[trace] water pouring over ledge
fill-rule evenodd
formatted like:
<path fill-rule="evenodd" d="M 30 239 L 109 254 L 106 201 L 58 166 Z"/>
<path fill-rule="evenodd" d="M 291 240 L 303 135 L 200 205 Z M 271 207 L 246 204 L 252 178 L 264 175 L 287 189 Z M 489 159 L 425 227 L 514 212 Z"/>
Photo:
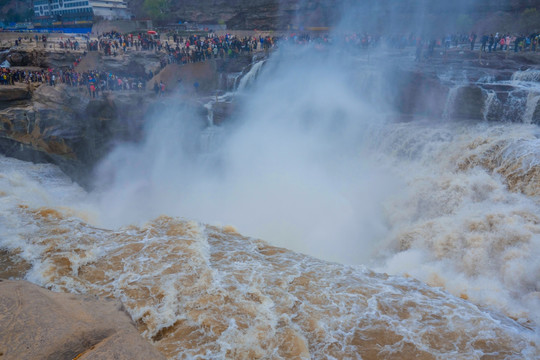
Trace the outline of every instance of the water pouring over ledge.
<path fill-rule="evenodd" d="M 144 144 L 120 146 L 106 161 L 99 176 L 113 178 L 112 187 L 104 189 L 98 207 L 78 206 L 87 195 L 51 167 L 6 161 L 1 179 L 6 235 L 1 246 L 31 266 L 27 278 L 55 289 L 122 298 L 143 334 L 171 358 L 338 357 L 390 358 L 394 356 L 434 358 L 490 355 L 496 358 L 537 358 L 536 310 L 538 306 L 538 220 L 537 187 L 538 131 L 535 126 L 510 123 L 479 123 L 436 119 L 406 123 L 392 122 L 392 109 L 385 101 L 392 93 L 381 81 L 385 69 L 374 68 L 350 78 L 351 62 L 307 51 L 291 61 L 284 52 L 264 66 L 236 120 L 223 126 L 223 135 L 209 141 L 201 157 L 200 129 L 189 125 L 190 109 L 173 108 L 150 123 Z M 239 231 L 299 251 L 295 253 L 243 235 L 221 224 L 234 224 Z M 216 226 L 181 220 L 177 216 L 193 218 Z M 338 262 L 328 262 L 297 253 L 309 253 Z M 364 264 L 381 272 L 376 274 L 361 265 L 343 265 L 339 263 Z"/>
<path fill-rule="evenodd" d="M 286 359 L 287 349 L 301 354 L 355 354 L 386 337 L 389 354 L 409 346 L 413 355 L 426 346 L 425 338 L 411 338 L 403 334 L 388 336 L 378 332 L 358 343 L 363 335 L 339 338 L 338 345 L 330 346 L 343 323 L 342 311 L 353 315 L 346 328 L 351 332 L 367 309 L 356 303 L 358 294 L 361 281 L 350 285 L 346 280 L 364 272 L 365 267 L 333 264 L 278 249 L 264 250 L 269 245 L 236 235 L 232 229 L 218 224 L 234 224 L 240 232 L 325 259 L 367 265 L 382 272 L 414 277 L 462 298 L 459 304 L 476 304 L 489 319 L 499 312 L 516 320 L 505 320 L 513 343 L 517 348 L 485 348 L 483 352 L 534 359 L 537 345 L 533 331 L 538 298 L 535 288 L 538 244 L 534 181 L 537 131 L 536 126 L 516 124 L 426 121 L 404 123 L 389 121 L 392 108 L 384 110 L 385 86 L 368 94 L 383 77 L 376 68 L 357 75 L 358 83 L 341 70 L 352 68 L 346 60 L 335 66 L 337 59 L 316 57 L 308 48 L 303 58 L 289 61 L 285 52 L 269 60 L 244 99 L 237 120 L 222 125 L 222 135 L 201 158 L 198 127 L 190 127 L 189 111 L 177 106 L 149 124 L 147 139 L 141 146 L 121 146 L 103 163 L 106 171 L 98 176 L 113 179 L 96 213 L 118 230 L 97 235 L 107 239 L 99 246 L 91 236 L 83 256 L 69 260 L 71 250 L 41 263 L 30 276 L 34 281 L 61 289 L 115 295 L 127 302 L 143 333 L 172 354 L 192 356 L 201 352 L 232 357 L 278 351 Z M 479 348 L 463 339 L 478 333 L 466 318 L 460 333 L 444 336 L 452 341 L 430 343 L 430 354 L 448 353 L 452 347 L 458 354 L 475 353 Z M 305 310 L 305 326 L 294 321 L 310 302 L 345 304 L 334 312 L 309 317 L 318 310 Z M 426 318 L 399 301 L 387 309 L 392 313 L 384 327 L 404 321 L 401 315 Z M 277 298 L 302 286 L 316 297 L 311 300 L 293 293 L 299 300 L 276 306 Z M 395 299 L 411 298 L 432 312 L 442 303 L 417 299 L 408 286 Z M 318 284 L 323 279 L 340 284 L 335 275 L 346 270 L 343 286 L 325 293 Z M 408 322 L 406 328 L 423 327 L 425 336 L 454 325 L 445 320 L 429 330 L 421 323 Z M 299 272 L 277 285 L 280 293 L 267 294 L 267 289 L 290 268 Z M 211 227 L 164 217 L 152 220 L 162 214 L 196 219 L 219 226 Z M 125 274 L 117 285 L 102 276 L 108 272 Z M 207 317 L 226 308 L 228 314 L 214 323 Z M 378 299 L 365 300 L 376 309 L 385 308 Z M 506 338 L 500 327 L 490 342 Z M 267 329 L 275 340 L 267 340 L 258 329 Z M 388 281 L 399 288 L 402 278 L 393 276 Z M 107 259 L 114 256 L 127 260 L 112 265 Z M 167 279 L 164 285 L 151 286 L 157 277 Z M 30 216 L 52 220 L 56 230 L 57 220 L 38 214 Z M 90 272 L 88 280 L 80 282 L 80 273 Z M 212 240 L 204 240 L 212 230 L 217 232 Z M 156 252 L 163 267 L 151 259 Z M 58 267 L 67 257 L 71 266 Z M 361 326 L 366 332 L 371 329 L 369 321 Z M 156 294 L 151 303 L 145 301 L 149 294 Z M 328 316 L 334 326 L 320 321 Z M 387 313 L 374 310 L 377 318 Z M 128 225 L 148 221 L 147 225 Z M 259 275 L 269 273 L 263 281 Z M 39 239 L 43 236 L 22 236 Z"/>
<path fill-rule="evenodd" d="M 141 226 L 130 226 L 113 230 L 98 229 L 81 220 L 93 216 L 87 206 L 81 209 L 72 204 L 85 198 L 85 193 L 51 165 L 34 165 L 0 157 L 3 166 L 0 181 L 3 208 L 9 216 L 2 218 L 1 228 L 12 230 L 2 238 L 2 247 L 9 249 L 14 268 L 27 268 L 27 279 L 55 290 L 112 297 L 122 300 L 143 335 L 169 358 L 230 358 L 249 359 L 254 357 L 299 358 L 349 357 L 382 358 L 395 356 L 433 358 L 471 356 L 494 353 L 496 358 L 534 358 L 538 353 L 534 332 L 510 319 L 412 279 L 375 273 L 362 266 L 345 266 L 320 260 L 239 235 L 232 227 L 218 227 L 162 216 Z M 54 192 L 61 192 L 70 206 L 62 207 Z"/>

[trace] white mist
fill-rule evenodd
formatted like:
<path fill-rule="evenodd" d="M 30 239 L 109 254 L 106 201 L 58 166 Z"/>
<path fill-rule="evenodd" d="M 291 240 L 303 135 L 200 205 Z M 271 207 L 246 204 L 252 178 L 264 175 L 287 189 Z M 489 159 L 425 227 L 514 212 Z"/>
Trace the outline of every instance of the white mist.
<path fill-rule="evenodd" d="M 193 114 L 185 107 L 169 105 L 154 118 L 143 144 L 120 146 L 104 161 L 98 172 L 98 185 L 101 178 L 101 201 L 103 212 L 103 223 L 109 226 L 147 220 L 163 214 L 200 220 L 204 222 L 233 225 L 243 234 L 264 239 L 273 244 L 328 260 L 359 264 L 370 258 L 374 244 L 387 233 L 382 204 L 398 187 L 398 183 L 388 171 L 372 161 L 363 146 L 363 139 L 384 121 L 382 116 L 372 111 L 375 107 L 364 100 L 373 94 L 363 93 L 350 77 L 353 70 L 347 61 L 311 48 L 282 49 L 266 63 L 256 84 L 241 95 L 239 115 L 227 124 L 221 133 L 220 145 L 210 154 L 202 155 L 197 151 L 201 133 Z"/>

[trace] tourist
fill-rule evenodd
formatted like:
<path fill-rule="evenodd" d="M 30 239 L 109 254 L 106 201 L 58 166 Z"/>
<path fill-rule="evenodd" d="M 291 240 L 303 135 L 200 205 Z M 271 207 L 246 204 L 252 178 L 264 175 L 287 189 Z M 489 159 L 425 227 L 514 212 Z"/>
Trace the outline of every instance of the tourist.
<path fill-rule="evenodd" d="M 476 33 L 472 33 L 470 37 L 470 46 L 471 44 L 470 50 L 473 51 L 474 49 L 475 44 L 477 37 Z"/>

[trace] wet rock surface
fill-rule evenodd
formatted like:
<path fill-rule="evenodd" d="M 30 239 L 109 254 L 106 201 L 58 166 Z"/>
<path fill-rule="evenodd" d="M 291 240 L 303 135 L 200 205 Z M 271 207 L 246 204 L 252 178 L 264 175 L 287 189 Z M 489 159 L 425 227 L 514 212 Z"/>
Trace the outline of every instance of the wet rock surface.
<path fill-rule="evenodd" d="M 140 130 L 148 102 L 148 93 L 129 91 L 105 94 L 98 99 L 90 99 L 83 87 L 79 89 L 62 85 L 53 86 L 42 85 L 33 91 L 31 100 L 0 110 L 0 152 L 5 155 L 37 163 L 46 162 L 54 163 L 82 185 L 87 185 L 87 178 L 94 164 L 105 155 L 112 145 L 112 141 L 130 138 L 135 139 Z"/>
<path fill-rule="evenodd" d="M 540 111 L 536 111 L 540 97 L 540 54 L 527 52 L 522 53 L 506 52 L 483 53 L 461 49 L 453 49 L 447 52 L 439 50 L 429 59 L 418 62 L 413 61 L 413 54 L 405 54 L 409 59 L 396 65 L 398 74 L 394 75 L 396 87 L 394 104 L 398 112 L 405 115 L 427 115 L 442 118 L 467 119 L 478 120 L 540 123 Z"/>
<path fill-rule="evenodd" d="M 94 297 L 59 293 L 55 293 L 25 281 L 9 281 L 0 279 L 0 348 L 0 358 L 8 360 L 33 359 L 120 359 L 130 360 L 135 359 L 166 359 L 153 346 L 141 337 L 129 315 L 125 312 L 121 303 L 114 301 L 100 300 Z"/>

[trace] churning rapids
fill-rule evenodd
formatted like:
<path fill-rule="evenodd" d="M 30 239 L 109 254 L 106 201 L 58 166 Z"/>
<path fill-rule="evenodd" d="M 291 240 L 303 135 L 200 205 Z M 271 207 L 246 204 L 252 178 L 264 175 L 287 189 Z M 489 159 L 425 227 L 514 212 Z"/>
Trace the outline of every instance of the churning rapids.
<path fill-rule="evenodd" d="M 52 165 L 36 165 L 0 156 L 0 277 L 21 277 L 54 290 L 120 298 L 146 338 L 171 359 L 301 359 L 399 358 L 410 359 L 534 359 L 540 357 L 540 127 L 518 122 L 475 122 L 434 119 L 396 122 L 386 107 L 384 85 L 377 81 L 379 68 L 359 71 L 354 59 L 314 55 L 309 51 L 289 57 L 284 49 L 256 68 L 261 74 L 237 95 L 238 109 L 231 123 L 202 130 L 193 124 L 190 108 L 170 103 L 149 122 L 144 143 L 119 145 L 96 171 L 96 192 L 87 193 Z"/>

